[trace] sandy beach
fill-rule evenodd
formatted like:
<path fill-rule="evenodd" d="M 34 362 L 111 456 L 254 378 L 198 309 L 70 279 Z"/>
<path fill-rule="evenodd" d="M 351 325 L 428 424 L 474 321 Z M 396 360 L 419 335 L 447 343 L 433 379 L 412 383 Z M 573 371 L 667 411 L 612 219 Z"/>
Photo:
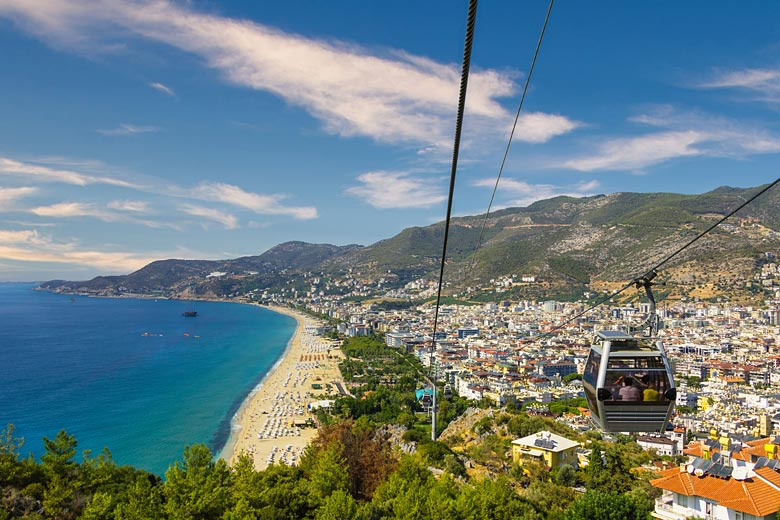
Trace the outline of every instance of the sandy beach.
<path fill-rule="evenodd" d="M 263 380 L 250 394 L 233 417 L 230 438 L 219 456 L 232 465 L 240 454 L 245 452 L 251 455 L 257 470 L 265 469 L 271 463 L 297 464 L 304 449 L 317 433 L 316 428 L 301 426 L 314 415 L 308 411 L 309 406 L 322 400 L 335 398 L 339 393 L 342 381 L 338 366 L 343 356 L 336 342 L 314 335 L 311 330 L 320 324 L 316 319 L 283 307 L 269 306 L 270 310 L 290 316 L 297 320 L 297 329 L 281 359 Z"/>

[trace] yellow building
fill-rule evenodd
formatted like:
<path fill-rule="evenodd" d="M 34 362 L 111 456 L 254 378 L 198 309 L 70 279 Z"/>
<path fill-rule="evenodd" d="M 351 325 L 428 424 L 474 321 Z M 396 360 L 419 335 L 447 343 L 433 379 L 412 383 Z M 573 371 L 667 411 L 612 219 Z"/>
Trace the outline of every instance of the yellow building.
<path fill-rule="evenodd" d="M 512 453 L 514 462 L 521 465 L 525 462 L 534 461 L 540 462 L 552 470 L 564 464 L 578 467 L 578 461 L 576 451 L 579 446 L 579 443 L 547 431 L 543 431 L 512 441 Z"/>

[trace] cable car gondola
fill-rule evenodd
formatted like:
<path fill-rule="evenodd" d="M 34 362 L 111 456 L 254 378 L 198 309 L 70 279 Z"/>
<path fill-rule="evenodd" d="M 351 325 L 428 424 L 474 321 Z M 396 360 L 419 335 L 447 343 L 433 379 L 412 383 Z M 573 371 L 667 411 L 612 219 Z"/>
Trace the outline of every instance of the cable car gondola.
<path fill-rule="evenodd" d="M 648 276 L 637 280 L 637 286 L 645 289 L 651 304 L 648 319 L 645 323 L 650 325 L 650 336 L 636 336 L 620 331 L 598 331 L 593 339 L 583 376 L 583 384 L 592 421 L 601 429 L 608 432 L 664 432 L 674 409 L 676 393 L 670 365 L 662 342 L 655 337 L 657 330 L 657 318 L 655 314 L 655 303 L 650 287 L 654 272 Z"/>

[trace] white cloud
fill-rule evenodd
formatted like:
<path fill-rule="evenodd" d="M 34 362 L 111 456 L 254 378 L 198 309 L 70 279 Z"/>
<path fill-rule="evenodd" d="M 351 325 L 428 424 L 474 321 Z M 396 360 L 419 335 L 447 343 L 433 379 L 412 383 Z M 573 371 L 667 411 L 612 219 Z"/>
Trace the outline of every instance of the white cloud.
<path fill-rule="evenodd" d="M 516 206 L 525 207 L 539 200 L 543 200 L 559 196 L 585 197 L 594 195 L 599 187 L 599 181 L 593 180 L 579 183 L 572 186 L 559 186 L 547 184 L 532 184 L 514 179 L 506 178 L 501 180 L 498 189 L 500 193 L 508 195 L 512 200 L 502 205 L 502 207 L 511 207 Z M 493 188 L 496 180 L 487 178 L 473 183 L 479 187 Z"/>
<path fill-rule="evenodd" d="M 92 217 L 109 222 L 117 220 L 117 215 L 105 211 L 92 204 L 88 204 L 76 202 L 63 202 L 51 205 L 36 207 L 29 210 L 33 214 L 44 217 L 66 218 L 85 217 Z"/>
<path fill-rule="evenodd" d="M 444 64 L 400 51 L 371 51 L 346 43 L 291 34 L 250 21 L 232 19 L 192 11 L 188 5 L 159 0 L 115 2 L 110 0 L 47 0 L 31 3 L 25 0 L 4 0 L 0 5 L 0 16 L 10 17 L 26 30 L 51 43 L 85 53 L 105 52 L 117 44 L 127 45 L 134 37 L 165 44 L 201 57 L 207 65 L 232 84 L 273 93 L 289 103 L 303 108 L 320 120 L 327 131 L 344 136 L 367 136 L 381 142 L 400 142 L 449 147 L 460 76 L 459 66 Z M 502 141 L 511 116 L 497 101 L 519 90 L 510 74 L 493 70 L 479 70 L 475 67 L 471 71 L 467 107 L 468 116 L 482 121 L 481 128 Z M 542 142 L 573 129 L 578 125 L 562 116 L 529 113 L 517 138 L 533 142 Z"/>
<path fill-rule="evenodd" d="M 98 129 L 97 132 L 103 135 L 110 136 L 127 136 L 148 133 L 155 133 L 161 130 L 159 127 L 153 126 L 140 126 L 129 124 L 121 124 L 117 127 L 112 129 Z"/>
<path fill-rule="evenodd" d="M 248 192 L 237 186 L 223 183 L 205 182 L 198 185 L 188 192 L 189 196 L 197 199 L 220 202 L 248 209 L 258 214 L 279 215 L 287 215 L 299 219 L 312 219 L 317 218 L 317 209 L 313 207 L 290 207 L 281 205 L 280 201 L 286 197 L 282 195 L 267 195 Z"/>
<path fill-rule="evenodd" d="M 14 225 L 23 227 L 38 228 L 52 228 L 56 226 L 56 224 L 52 222 L 46 223 L 37 221 L 33 222 L 29 220 L 4 220 L 4 224 L 10 225 Z"/>
<path fill-rule="evenodd" d="M 111 201 L 107 204 L 107 208 L 123 211 L 139 213 L 149 213 L 151 212 L 149 203 L 145 201 L 131 200 L 114 200 L 116 201 Z"/>
<path fill-rule="evenodd" d="M 670 159 L 679 157 L 701 155 L 701 151 L 694 146 L 707 139 L 706 134 L 693 131 L 670 131 L 629 138 L 623 138 L 609 139 L 598 146 L 598 153 L 564 161 L 563 167 L 581 171 L 608 170 L 636 170 L 660 163 Z"/>
<path fill-rule="evenodd" d="M 223 225 L 227 229 L 236 229 L 239 227 L 238 223 L 238 219 L 234 216 L 215 209 L 199 206 L 186 204 L 180 206 L 180 210 L 190 215 L 202 217 L 215 221 Z"/>
<path fill-rule="evenodd" d="M 156 197 L 170 197 L 223 203 L 266 215 L 283 215 L 305 220 L 317 218 L 317 208 L 310 206 L 288 206 L 282 203 L 287 196 L 279 194 L 262 194 L 250 192 L 234 185 L 212 182 L 203 182 L 192 188 L 178 186 L 158 179 L 146 178 L 144 184 L 136 184 L 123 180 L 70 169 L 55 168 L 29 162 L 24 162 L 0 156 L 0 175 L 4 174 L 44 182 L 58 182 L 82 186 L 93 184 L 108 184 L 150 194 Z M 115 212 L 108 212 L 92 203 L 62 203 L 51 207 L 35 208 L 39 215 L 49 212 L 50 216 L 92 216 L 107 221 L 134 221 L 150 227 L 177 227 L 171 223 L 161 224 L 153 221 L 135 220 Z M 107 203 L 105 208 L 122 212 L 151 213 L 148 201 L 128 200 L 115 200 Z M 49 158 L 44 161 L 51 163 L 61 162 L 65 164 L 82 165 L 86 168 L 106 170 L 106 167 L 93 161 L 75 161 L 71 159 Z M 14 192 L 19 196 L 22 192 Z"/>
<path fill-rule="evenodd" d="M 176 97 L 175 91 L 171 88 L 161 83 L 157 82 L 148 83 L 150 87 L 172 97 Z"/>
<path fill-rule="evenodd" d="M 112 211 L 93 203 L 69 202 L 63 202 L 45 206 L 41 206 L 29 209 L 28 211 L 40 217 L 44 217 L 61 219 L 66 218 L 94 218 L 106 222 L 123 222 L 139 224 L 151 228 L 161 228 L 165 227 L 175 229 L 181 229 L 177 224 L 169 221 L 161 222 L 154 220 L 143 219 L 127 213 L 127 208 L 109 208 L 112 209 L 118 209 L 121 211 Z"/>
<path fill-rule="evenodd" d="M 514 137 L 523 141 L 534 143 L 544 143 L 555 137 L 569 132 L 581 126 L 581 123 L 569 119 L 560 115 L 540 113 L 541 112 L 530 112 L 521 115 L 518 120 L 518 125 Z"/>
<path fill-rule="evenodd" d="M 43 239 L 37 231 L 33 230 L 4 230 L 0 229 L 0 244 L 15 244 L 24 243 L 36 245 L 45 245 L 47 241 Z"/>
<path fill-rule="evenodd" d="M 147 264 L 160 256 L 144 256 L 134 253 L 115 251 L 99 251 L 87 249 L 81 249 L 76 243 L 56 241 L 52 237 L 42 234 L 35 230 L 0 230 L 0 259 L 5 260 L 27 262 L 49 262 L 79 265 L 111 272 L 128 272 L 133 271 Z"/>
<path fill-rule="evenodd" d="M 374 207 L 383 209 L 400 208 L 425 207 L 443 202 L 446 198 L 442 188 L 438 183 L 430 179 L 412 177 L 409 173 L 399 172 L 376 171 L 362 174 L 356 180 L 361 184 L 345 189 L 346 193 L 360 199 Z"/>
<path fill-rule="evenodd" d="M 753 124 L 718 116 L 698 112 L 686 111 L 680 111 L 666 105 L 661 105 L 630 120 L 637 122 L 666 129 L 686 129 L 697 132 L 703 137 L 698 146 L 704 155 L 715 156 L 741 157 L 758 153 L 773 153 L 780 152 L 780 135 L 774 134 Z"/>
<path fill-rule="evenodd" d="M 38 189 L 34 187 L 26 187 L 10 188 L 0 187 L 0 211 L 9 211 L 13 209 L 17 200 L 37 193 Z"/>
<path fill-rule="evenodd" d="M 579 194 L 577 195 L 572 194 L 571 196 L 590 196 L 596 194 L 600 187 L 600 182 L 594 179 L 593 180 L 580 182 L 576 186 L 576 192 Z"/>
<path fill-rule="evenodd" d="M 723 71 L 719 71 L 712 80 L 698 84 L 700 88 L 718 89 L 731 88 L 735 88 L 754 93 L 761 100 L 771 102 L 780 102 L 780 69 L 741 69 L 743 70 Z"/>
<path fill-rule="evenodd" d="M 9 158 L 0 156 L 0 175 L 10 175 L 23 178 L 26 180 L 36 180 L 44 182 L 58 182 L 75 185 L 82 186 L 93 184 L 105 184 L 129 188 L 139 188 L 129 182 L 119 179 L 79 172 L 71 169 L 55 168 L 29 162 L 22 162 Z"/>
<path fill-rule="evenodd" d="M 751 155 L 780 152 L 780 136 L 752 124 L 699 112 L 678 110 L 668 105 L 650 107 L 645 113 L 631 117 L 628 121 L 660 129 L 637 137 L 607 138 L 594 146 L 596 152 L 560 162 L 556 166 L 582 171 L 613 170 L 638 170 L 677 158 L 697 156 L 743 158 Z"/>

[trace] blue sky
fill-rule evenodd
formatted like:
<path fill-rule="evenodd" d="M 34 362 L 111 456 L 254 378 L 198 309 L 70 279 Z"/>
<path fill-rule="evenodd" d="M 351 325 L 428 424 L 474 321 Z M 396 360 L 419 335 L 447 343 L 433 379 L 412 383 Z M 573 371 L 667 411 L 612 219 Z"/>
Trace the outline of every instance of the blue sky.
<path fill-rule="evenodd" d="M 391 2 L 290 0 L 284 2 L 51 0 L 0 0 L 0 280 L 85 279 L 100 274 L 123 274 L 161 258 L 218 259 L 258 254 L 284 241 L 367 245 L 413 225 L 426 225 L 444 219 L 467 5 L 466 1 Z M 772 182 L 780 172 L 780 11 L 780 4 L 765 2 L 748 10 L 734 2 L 559 2 L 555 6 L 494 207 L 524 206 L 557 195 L 585 196 L 619 191 L 701 193 L 723 185 L 746 187 Z M 483 2 L 479 6 L 454 211 L 458 216 L 485 212 L 548 2 Z"/>

